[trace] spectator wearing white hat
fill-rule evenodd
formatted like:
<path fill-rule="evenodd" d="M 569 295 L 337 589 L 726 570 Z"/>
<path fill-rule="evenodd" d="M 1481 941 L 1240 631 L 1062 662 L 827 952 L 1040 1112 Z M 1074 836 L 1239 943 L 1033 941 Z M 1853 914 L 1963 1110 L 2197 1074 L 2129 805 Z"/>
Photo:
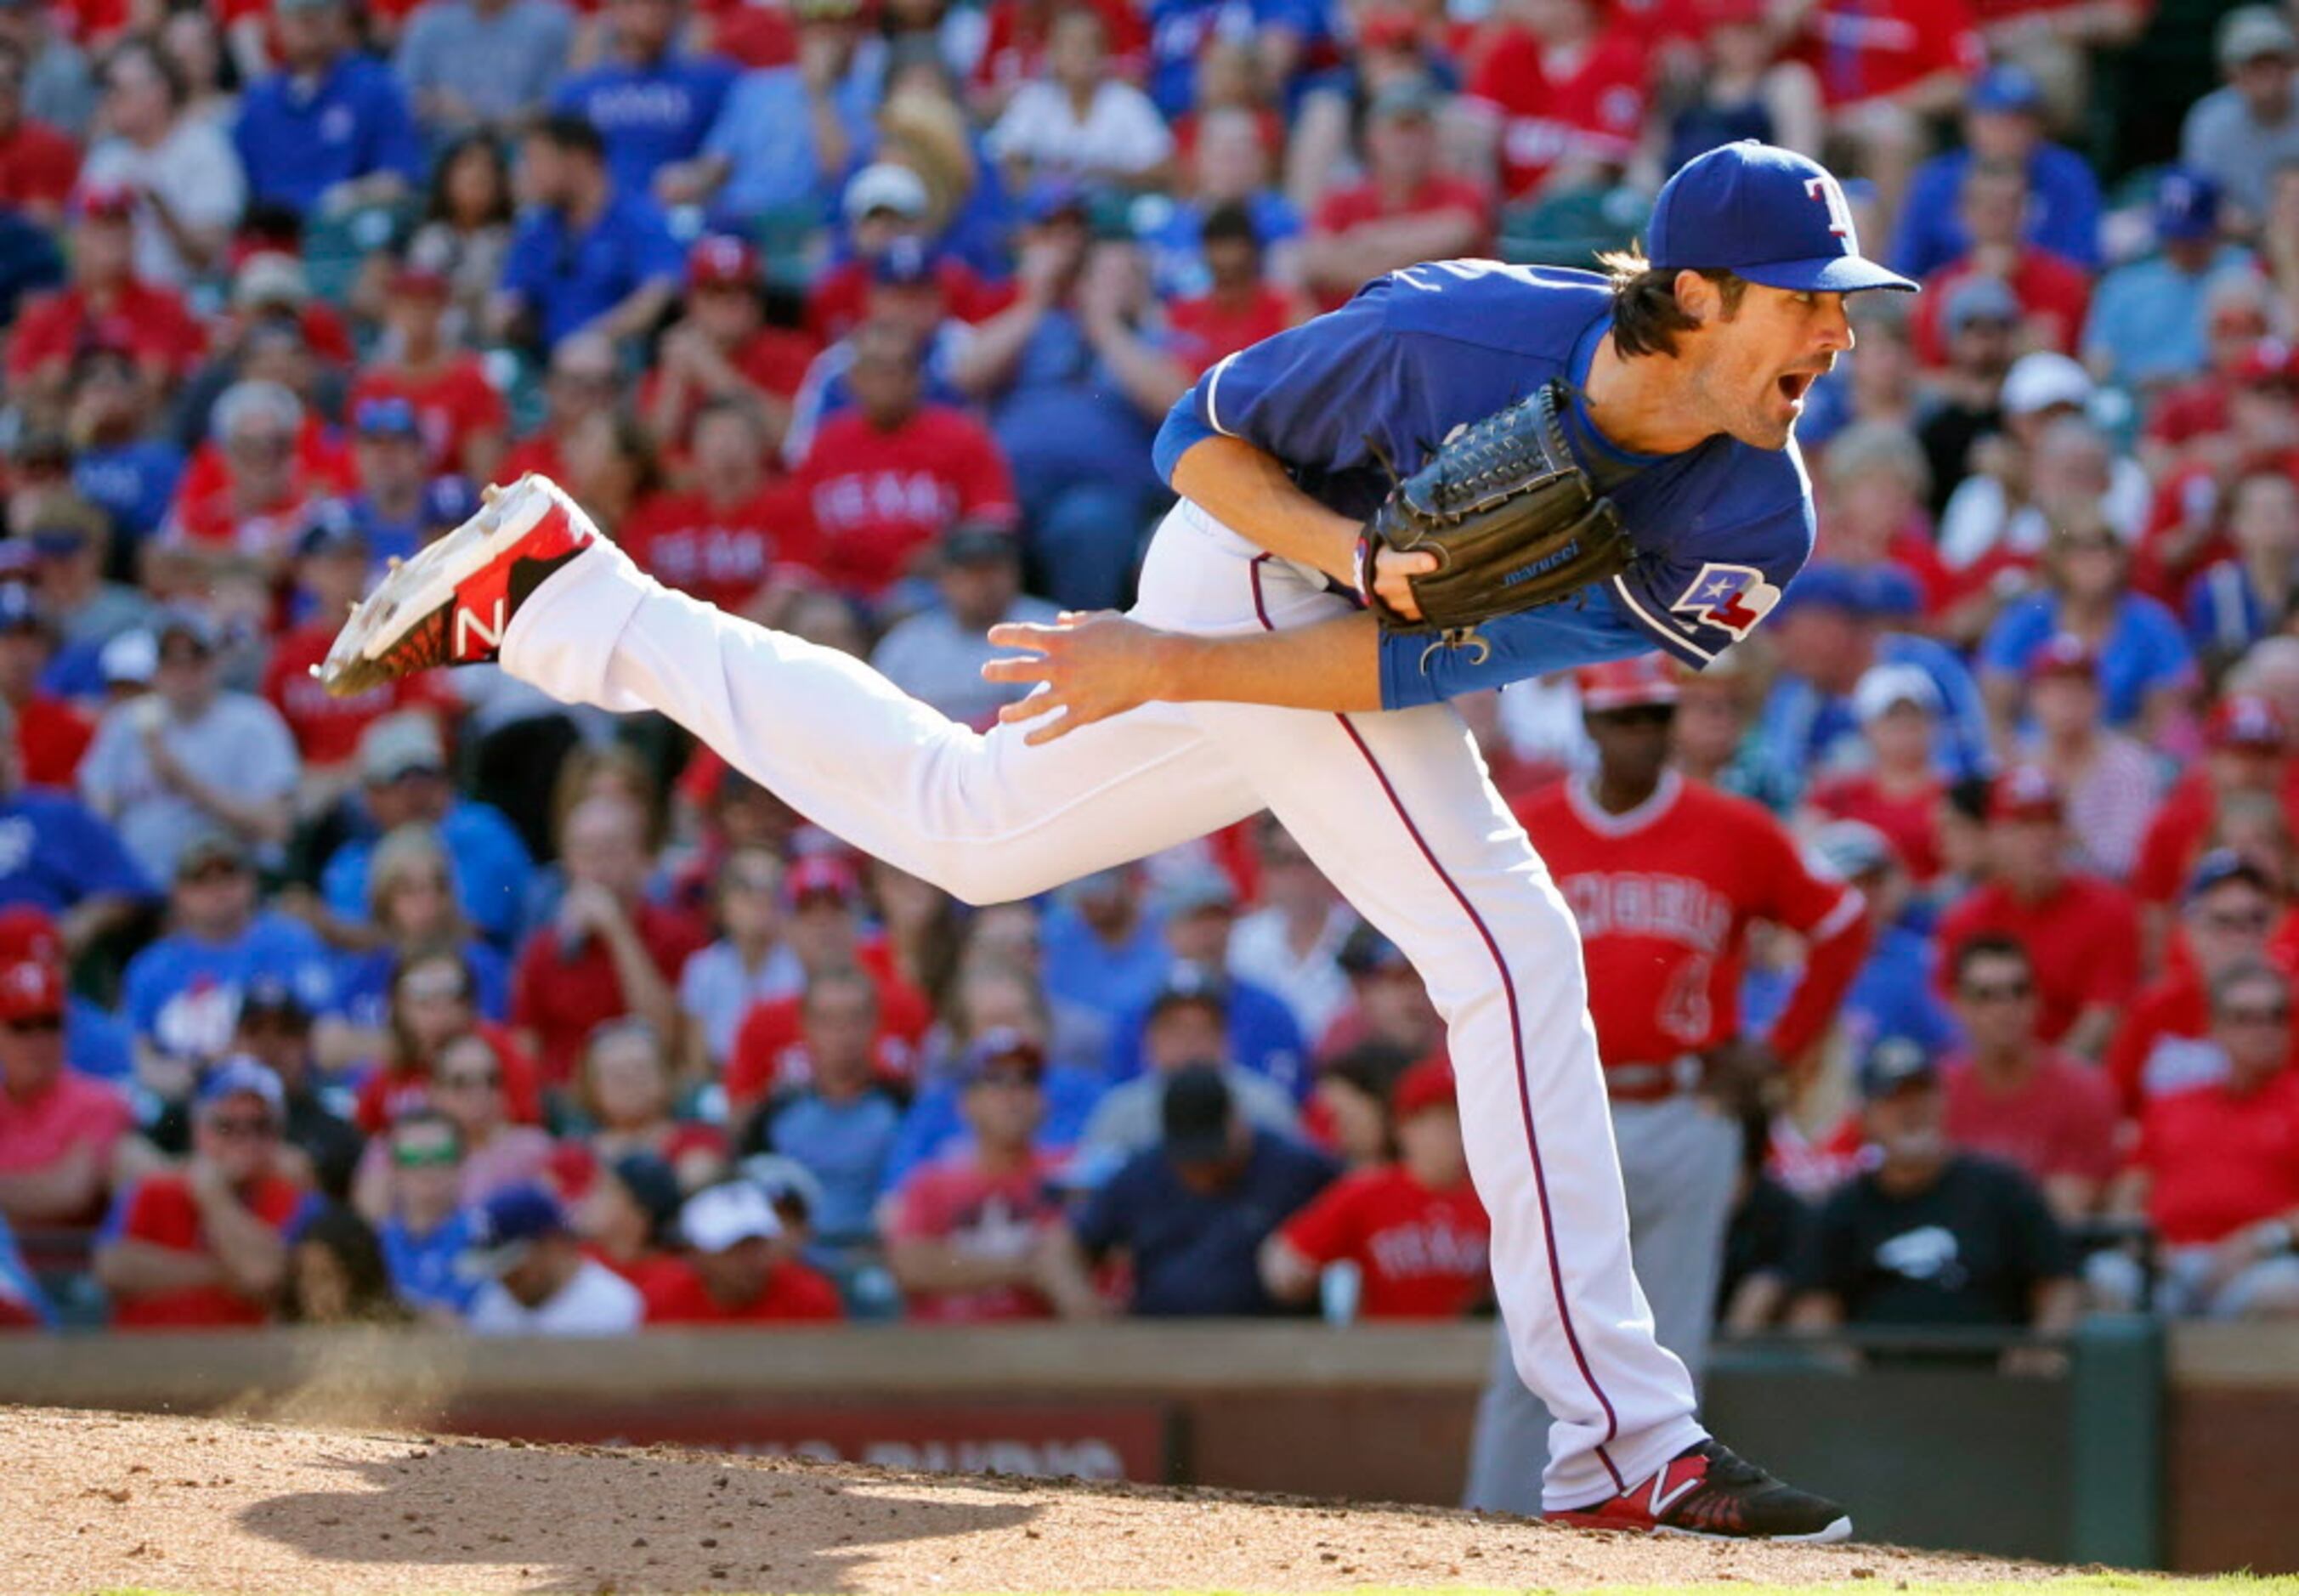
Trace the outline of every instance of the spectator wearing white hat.
<path fill-rule="evenodd" d="M 776 1244 L 783 1227 L 771 1199 L 759 1185 L 738 1178 L 704 1190 L 685 1200 L 678 1226 L 691 1251 L 686 1258 L 649 1273 L 644 1290 L 644 1321 L 648 1326 L 834 1321 L 844 1317 L 837 1289 L 825 1276 L 796 1259 L 781 1256 Z"/>
<path fill-rule="evenodd" d="M 1881 662 L 1869 669 L 1857 682 L 1850 701 L 1872 762 L 1866 769 L 1827 777 L 1816 783 L 1810 799 L 1816 810 L 1835 819 L 1863 821 L 1887 837 L 1919 886 L 1929 882 L 1941 866 L 1936 827 L 1937 810 L 1947 784 L 1932 760 L 1941 696 L 1930 676 L 1916 664 Z"/>
<path fill-rule="evenodd" d="M 2097 389 L 2089 373 L 2075 359 L 2053 350 L 2021 355 L 2005 374 L 2001 396 L 2003 431 L 1973 449 L 1973 471 L 1951 494 L 1939 523 L 1940 557 L 1952 572 L 1979 574 L 1991 560 L 2025 566 L 2038 559 L 2054 524 L 2057 493 L 2088 500 L 2125 542 L 2135 542 L 2149 514 L 2154 490 L 2144 470 L 2134 459 L 2117 452 L 2085 416 Z"/>

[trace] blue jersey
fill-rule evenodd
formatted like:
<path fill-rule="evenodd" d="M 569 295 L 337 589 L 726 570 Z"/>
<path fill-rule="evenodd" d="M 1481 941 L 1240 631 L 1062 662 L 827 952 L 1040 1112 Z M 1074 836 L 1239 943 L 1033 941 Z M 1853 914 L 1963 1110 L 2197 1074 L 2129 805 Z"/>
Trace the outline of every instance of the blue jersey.
<path fill-rule="evenodd" d="M 564 79 L 553 97 L 554 109 L 578 113 L 597 129 L 606 147 L 607 162 L 617 186 L 633 193 L 651 193 L 654 176 L 662 166 L 697 156 L 738 75 L 734 64 L 718 57 L 672 54 L 643 65 L 611 60 Z"/>
<path fill-rule="evenodd" d="M 130 857 L 114 828 L 68 792 L 29 786 L 0 799 L 0 906 L 31 905 L 53 916 L 62 915 L 91 896 L 111 894 L 145 901 L 158 895 L 151 882 Z"/>
<path fill-rule="evenodd" d="M 396 173 L 411 186 L 421 184 L 426 168 L 421 143 L 396 79 L 389 69 L 364 54 L 345 54 L 312 79 L 279 71 L 258 79 L 244 93 L 233 138 L 247 176 L 251 199 L 284 204 L 302 215 L 315 208 L 328 190 L 337 185 L 382 172 Z"/>
<path fill-rule="evenodd" d="M 179 933 L 166 935 L 147 945 L 129 960 L 123 979 L 123 1009 L 137 1035 L 170 1057 L 211 1060 L 228 1052 L 237 1020 L 241 997 L 249 983 L 269 977 L 286 982 L 313 1014 L 333 1014 L 337 1010 L 333 968 L 327 948 L 306 925 L 280 914 L 264 910 L 237 937 L 224 943 L 204 942 Z"/>
<path fill-rule="evenodd" d="M 1459 261 L 1421 265 L 1374 280 L 1341 308 L 1234 354 L 1211 369 L 1174 407 L 1158 439 L 1156 462 L 1166 478 L 1187 447 L 1216 433 L 1240 437 L 1282 461 L 1305 493 L 1338 512 L 1362 520 L 1384 499 L 1390 483 L 1382 456 L 1409 475 L 1448 435 L 1563 378 L 1579 390 L 1611 321 L 1606 280 L 1589 272 Z M 1567 428 L 1581 461 L 1606 478 L 1637 553 L 1629 571 L 1565 603 L 1493 620 L 1480 629 L 1486 649 L 1431 647 L 1427 636 L 1383 633 L 1381 673 L 1383 706 L 1405 707 L 1657 646 L 1697 669 L 1749 633 L 1811 553 L 1814 524 L 1808 481 L 1797 450 L 1762 451 L 1719 434 L 1681 453 L 1630 455 L 1602 439 L 1576 397 Z"/>

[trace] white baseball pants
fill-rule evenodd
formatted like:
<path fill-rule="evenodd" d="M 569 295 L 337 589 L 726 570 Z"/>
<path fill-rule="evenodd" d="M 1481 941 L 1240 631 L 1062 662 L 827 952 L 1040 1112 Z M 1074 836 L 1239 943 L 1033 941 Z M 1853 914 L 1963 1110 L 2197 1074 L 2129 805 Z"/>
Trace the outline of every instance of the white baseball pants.
<path fill-rule="evenodd" d="M 1411 958 L 1448 1026 L 1472 1175 L 1492 1219 L 1495 1284 L 1520 1376 L 1555 1416 L 1542 1496 L 1549 1508 L 1582 1507 L 1624 1489 L 1703 1437 L 1686 1368 L 1661 1346 L 1631 1266 L 1628 1218 L 1572 915 L 1490 783 L 1462 720 L 1446 706 L 1345 716 L 1233 703 L 1150 704 L 1033 748 L 1016 727 L 979 734 L 906 696 L 859 661 L 743 621 L 658 585 L 610 545 L 556 574 L 518 611 L 502 642 L 505 669 L 565 702 L 668 714 L 809 818 L 875 855 L 976 904 L 1025 897 L 1271 809 L 1353 904 Z M 1133 615 L 1158 628 L 1213 636 L 1302 626 L 1345 610 L 1316 575 L 1271 557 L 1186 501 L 1156 534 Z"/>

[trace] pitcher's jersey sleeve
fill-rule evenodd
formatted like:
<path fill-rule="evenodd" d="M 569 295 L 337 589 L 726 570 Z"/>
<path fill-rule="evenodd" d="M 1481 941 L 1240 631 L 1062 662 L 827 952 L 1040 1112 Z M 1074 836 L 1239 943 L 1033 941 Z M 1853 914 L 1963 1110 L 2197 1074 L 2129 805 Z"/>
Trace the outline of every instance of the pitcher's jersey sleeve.
<path fill-rule="evenodd" d="M 1815 525 L 1809 495 L 1800 495 L 1709 530 L 1652 546 L 1639 537 L 1640 558 L 1610 585 L 1625 617 L 1667 653 L 1697 670 L 1704 669 L 1734 644 L 1742 640 L 1769 614 L 1811 554 Z M 1717 520 L 1721 503 L 1708 510 L 1706 519 Z"/>

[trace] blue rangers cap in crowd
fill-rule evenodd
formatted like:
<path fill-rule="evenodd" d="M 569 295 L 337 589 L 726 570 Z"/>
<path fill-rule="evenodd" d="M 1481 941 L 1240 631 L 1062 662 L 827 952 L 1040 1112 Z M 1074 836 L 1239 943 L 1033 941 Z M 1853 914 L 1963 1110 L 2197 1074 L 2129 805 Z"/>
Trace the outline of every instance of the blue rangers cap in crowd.
<path fill-rule="evenodd" d="M 1655 204 L 1648 225 L 1649 259 L 1662 270 L 1728 270 L 1748 281 L 1786 290 L 1848 293 L 1873 289 L 1918 290 L 1917 283 L 1862 256 L 1848 205 L 1836 179 L 1816 162 L 1789 150 L 1747 140 L 1720 146 L 1690 161 L 1664 185 Z"/>

